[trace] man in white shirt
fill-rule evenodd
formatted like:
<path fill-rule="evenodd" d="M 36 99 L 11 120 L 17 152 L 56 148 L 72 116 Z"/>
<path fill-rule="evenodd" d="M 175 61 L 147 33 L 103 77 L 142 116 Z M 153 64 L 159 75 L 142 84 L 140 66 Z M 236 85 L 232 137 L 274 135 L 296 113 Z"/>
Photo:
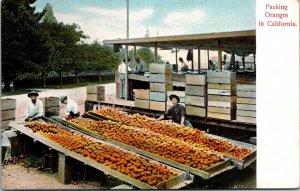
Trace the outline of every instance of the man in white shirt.
<path fill-rule="evenodd" d="M 126 67 L 125 58 L 124 58 L 122 63 L 118 66 L 118 69 L 121 87 L 120 92 L 120 98 L 124 98 L 125 96 L 124 87 L 125 89 L 125 81 Z M 128 65 L 128 70 L 130 73 L 131 69 Z M 128 63 L 129 63 L 131 59 L 129 57 L 128 59 Z"/>
<path fill-rule="evenodd" d="M 78 107 L 78 104 L 74 101 L 70 99 L 67 98 L 67 96 L 60 96 L 60 100 L 62 104 L 66 104 L 65 113 L 65 118 L 68 119 L 79 117 L 80 115 Z"/>
<path fill-rule="evenodd" d="M 32 91 L 28 93 L 28 96 L 31 100 L 28 104 L 26 112 L 26 117 L 25 121 L 31 121 L 36 120 L 42 117 L 43 115 L 43 104 L 41 100 L 40 100 L 36 98 L 40 95 L 37 92 L 33 91 Z"/>

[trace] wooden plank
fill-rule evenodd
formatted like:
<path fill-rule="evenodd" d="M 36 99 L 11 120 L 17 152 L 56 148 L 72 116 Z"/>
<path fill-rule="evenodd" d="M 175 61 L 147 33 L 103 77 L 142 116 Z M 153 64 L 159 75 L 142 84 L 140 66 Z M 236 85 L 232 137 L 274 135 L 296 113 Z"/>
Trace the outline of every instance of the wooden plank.
<path fill-rule="evenodd" d="M 216 101 L 227 102 L 231 102 L 235 103 L 236 101 L 236 96 L 228 96 L 212 95 L 208 95 L 208 101 Z"/>
<path fill-rule="evenodd" d="M 227 108 L 223 107 L 213 107 L 209 106 L 208 108 L 207 106 L 207 111 L 213 113 L 217 113 L 230 114 L 228 115 L 235 113 L 235 109 L 237 108 L 233 108 L 225 107 Z"/>
<path fill-rule="evenodd" d="M 201 86 L 191 85 L 187 85 L 185 89 L 186 96 L 187 95 L 201 96 L 205 96 L 207 92 L 207 90 L 206 86 Z"/>
<path fill-rule="evenodd" d="M 236 118 L 232 115 L 225 114 L 219 113 L 215 113 L 207 112 L 207 117 L 212 118 L 214 118 L 226 120 L 233 120 Z"/>
<path fill-rule="evenodd" d="M 172 65 L 166 64 L 150 64 L 149 71 L 151 74 L 154 73 L 172 73 Z"/>
<path fill-rule="evenodd" d="M 155 101 L 161 101 L 166 102 L 167 100 L 166 93 L 164 92 L 150 92 L 150 100 Z"/>
<path fill-rule="evenodd" d="M 236 104 L 238 110 L 243 110 L 252 111 L 256 111 L 256 105 L 242 104 Z"/>
<path fill-rule="evenodd" d="M 256 118 L 250 117 L 241 116 L 237 116 L 236 120 L 241 122 L 248 123 L 256 124 Z"/>
<path fill-rule="evenodd" d="M 6 121 L 4 120 L 15 119 L 15 112 L 16 114 L 15 109 L 11 110 L 6 110 L 1 112 L 1 116 L 2 116 L 1 120 Z"/>
<path fill-rule="evenodd" d="M 237 84 L 237 90 L 240 91 L 247 91 L 256 92 L 256 85 L 248 84 Z"/>
<path fill-rule="evenodd" d="M 97 98 L 97 94 L 87 94 L 87 100 L 92 101 L 98 101 Z"/>
<path fill-rule="evenodd" d="M 167 91 L 167 97 L 168 97 L 173 94 L 177 95 L 178 97 L 183 98 L 185 97 L 185 91 Z"/>
<path fill-rule="evenodd" d="M 189 105 L 200 106 L 205 107 L 206 105 L 206 101 L 205 97 L 195 96 L 188 96 L 190 95 L 186 96 L 186 104 Z"/>
<path fill-rule="evenodd" d="M 172 83 L 168 82 L 169 83 L 150 83 L 150 91 L 157 92 L 162 92 L 171 91 L 173 90 L 173 86 Z"/>
<path fill-rule="evenodd" d="M 59 116 L 60 111 L 60 107 L 58 106 L 56 107 L 49 107 L 45 108 L 47 107 L 44 108 L 45 116 L 45 117 L 52 116 Z"/>
<path fill-rule="evenodd" d="M 166 102 L 160 102 L 154 101 L 150 101 L 150 108 L 151 110 L 160 111 L 165 111 L 166 109 Z"/>
<path fill-rule="evenodd" d="M 256 111 L 249 111 L 241 110 L 237 110 L 237 115 L 241 116 L 250 117 L 256 117 Z"/>
<path fill-rule="evenodd" d="M 7 110 L 12 110 L 16 108 L 16 99 L 12 99 L 8 98 L 2 99 L 1 97 L 1 109 L 2 111 Z"/>
<path fill-rule="evenodd" d="M 236 76 L 236 72 L 231 72 L 226 70 L 218 71 L 212 71 L 208 70 L 207 73 L 207 77 L 214 78 L 214 77 L 219 78 L 233 78 L 231 77 L 235 78 Z"/>
<path fill-rule="evenodd" d="M 186 114 L 189 115 L 193 116 L 206 117 L 206 108 L 202 107 L 198 107 L 189 105 L 186 105 Z"/>
<path fill-rule="evenodd" d="M 86 90 L 87 94 L 105 94 L 105 86 L 101 86 L 95 85 L 93 86 L 86 86 Z"/>
<path fill-rule="evenodd" d="M 239 98 L 238 96 L 237 101 L 237 103 L 240 104 L 256 104 L 256 98 Z"/>
<path fill-rule="evenodd" d="M 207 86 L 208 89 L 225 89 L 229 90 L 233 89 L 233 86 L 235 85 L 229 84 L 215 83 L 208 83 Z"/>
<path fill-rule="evenodd" d="M 149 109 L 149 104 L 150 104 L 149 100 L 135 99 L 134 105 L 136 106 L 134 107 L 140 108 Z"/>
<path fill-rule="evenodd" d="M 235 96 L 235 92 L 231 90 L 221 89 L 209 89 L 207 90 L 209 95 L 222 95 L 231 96 Z"/>
<path fill-rule="evenodd" d="M 233 77 L 229 78 L 221 78 L 211 77 L 207 77 L 207 82 L 210 83 L 217 83 L 230 84 L 234 84 L 235 82 L 235 77 L 233 80 Z"/>
<path fill-rule="evenodd" d="M 237 96 L 239 97 L 252 98 L 256 98 L 256 92 L 244 91 L 237 91 Z"/>
<path fill-rule="evenodd" d="M 44 107 L 55 107 L 59 106 L 59 97 L 41 97 L 40 99 L 42 100 Z"/>
<path fill-rule="evenodd" d="M 164 83 L 168 81 L 171 81 L 171 79 L 167 79 L 167 76 L 164 74 L 150 74 L 150 82 L 157 82 Z"/>
<path fill-rule="evenodd" d="M 135 96 L 136 99 L 140 99 L 149 100 L 149 93 L 150 95 L 149 91 L 150 93 L 149 89 L 134 89 L 133 91 L 135 95 Z"/>
<path fill-rule="evenodd" d="M 186 77 L 186 84 L 191 85 L 206 85 L 206 75 L 197 75 L 187 74 Z"/>
<path fill-rule="evenodd" d="M 208 106 L 219 107 L 228 107 L 226 108 L 234 107 L 235 103 L 229 102 L 214 101 L 208 101 Z"/>

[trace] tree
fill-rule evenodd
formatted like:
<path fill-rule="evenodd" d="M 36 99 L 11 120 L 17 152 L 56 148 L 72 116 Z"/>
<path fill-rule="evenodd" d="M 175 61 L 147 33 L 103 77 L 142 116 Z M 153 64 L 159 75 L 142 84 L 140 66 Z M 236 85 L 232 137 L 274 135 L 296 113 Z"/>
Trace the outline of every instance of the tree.
<path fill-rule="evenodd" d="M 155 57 L 154 52 L 149 48 L 143 47 L 138 49 L 137 48 L 136 54 L 137 54 L 136 56 L 140 58 L 145 64 L 146 68 L 149 68 L 149 64 L 151 63 L 155 63 Z M 134 54 L 133 50 L 130 50 L 129 53 L 129 57 L 133 58 L 135 57 Z M 158 55 L 158 63 L 163 63 L 163 62 L 160 55 Z M 123 50 L 123 55 L 125 54 Z"/>
<path fill-rule="evenodd" d="M 54 15 L 52 5 L 48 3 L 47 3 L 44 9 L 44 13 L 45 12 L 43 17 L 42 20 L 43 23 L 57 23 L 57 21 Z"/>
<path fill-rule="evenodd" d="M 13 0 L 2 0 L 1 12 L 2 18 L 1 25 L 2 31 L 2 72 L 3 80 L 5 84 L 5 90 L 10 90 L 10 81 L 14 80 L 17 76 L 27 71 L 35 71 L 38 67 L 38 63 L 42 60 L 39 52 L 41 45 L 41 35 L 39 25 L 40 21 L 43 16 L 44 12 L 40 13 L 35 12 L 35 7 L 31 6 L 37 0 L 21 0 L 17 1 Z"/>

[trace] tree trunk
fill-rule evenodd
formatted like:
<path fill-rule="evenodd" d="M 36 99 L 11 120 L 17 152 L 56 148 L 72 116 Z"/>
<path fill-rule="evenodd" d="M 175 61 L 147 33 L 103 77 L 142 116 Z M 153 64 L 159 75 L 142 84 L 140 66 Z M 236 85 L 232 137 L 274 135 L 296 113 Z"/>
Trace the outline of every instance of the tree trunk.
<path fill-rule="evenodd" d="M 45 81 L 46 72 L 42 72 L 42 76 L 43 84 L 43 88 L 46 88 L 46 79 Z"/>
<path fill-rule="evenodd" d="M 62 71 L 60 71 L 60 88 L 62 88 Z"/>

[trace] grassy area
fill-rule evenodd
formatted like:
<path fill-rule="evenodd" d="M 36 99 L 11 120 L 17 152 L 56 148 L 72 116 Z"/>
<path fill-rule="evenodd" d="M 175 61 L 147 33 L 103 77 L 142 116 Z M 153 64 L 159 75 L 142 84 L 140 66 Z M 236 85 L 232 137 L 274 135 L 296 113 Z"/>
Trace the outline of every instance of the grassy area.
<path fill-rule="evenodd" d="M 17 89 L 12 90 L 14 91 L 3 91 L 2 89 L 1 96 L 10 96 L 14 95 L 25 94 L 29 92 L 34 90 L 39 92 L 43 90 L 44 89 L 60 89 L 60 85 L 48 85 L 50 86 L 46 86 L 46 88 L 36 87 Z M 62 85 L 62 89 L 66 89 L 80 87 L 91 85 L 97 85 L 101 84 L 114 83 L 114 80 L 106 80 L 108 81 L 96 82 L 88 82 L 76 84 L 64 84 Z"/>

